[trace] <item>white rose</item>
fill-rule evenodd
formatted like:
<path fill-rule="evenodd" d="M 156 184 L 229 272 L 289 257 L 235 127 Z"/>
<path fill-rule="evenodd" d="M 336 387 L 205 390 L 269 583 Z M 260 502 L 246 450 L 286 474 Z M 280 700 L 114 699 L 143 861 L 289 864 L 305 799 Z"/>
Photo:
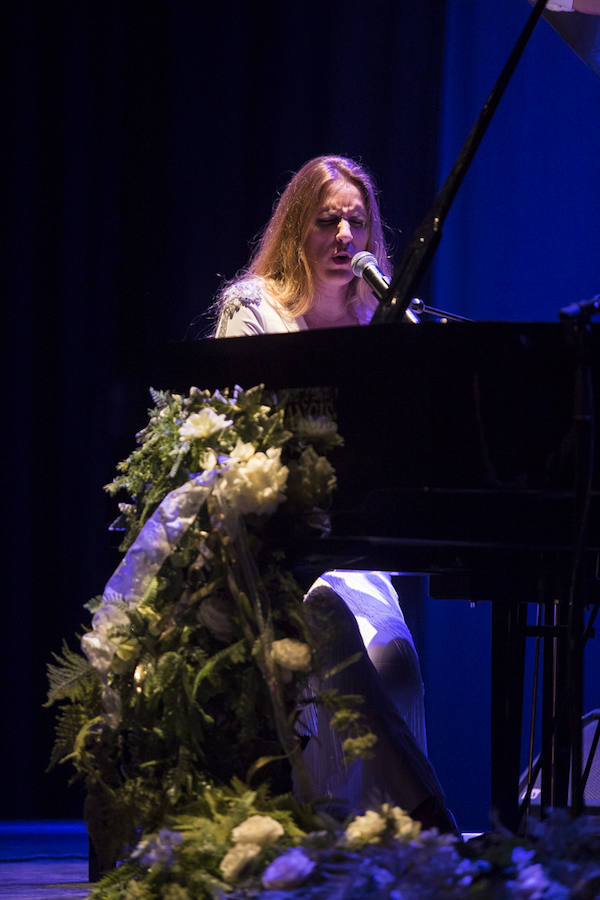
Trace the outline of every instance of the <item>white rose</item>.
<path fill-rule="evenodd" d="M 287 480 L 288 470 L 280 461 L 281 449 L 270 448 L 267 453 L 259 452 L 249 455 L 252 444 L 238 444 L 232 453 L 230 467 L 223 471 L 217 491 L 219 498 L 242 516 L 252 513 L 271 514 L 285 498 L 284 490 Z"/>
<path fill-rule="evenodd" d="M 229 882 L 236 881 L 244 868 L 260 854 L 262 849 L 259 845 L 251 843 L 239 843 L 230 849 L 220 863 L 220 869 L 225 879 Z"/>
<path fill-rule="evenodd" d="M 267 867 L 262 878 L 262 884 L 267 889 L 291 889 L 300 885 L 309 877 L 316 865 L 300 848 L 294 848 L 276 859 Z"/>
<path fill-rule="evenodd" d="M 272 657 L 275 662 L 283 668 L 293 671 L 298 671 L 305 672 L 310 670 L 311 666 L 311 652 L 308 645 L 298 640 L 285 638 L 272 642 Z"/>
<path fill-rule="evenodd" d="M 201 466 L 204 472 L 209 472 L 213 471 L 217 464 L 218 460 L 216 453 L 210 449 L 205 452 L 201 460 Z"/>
<path fill-rule="evenodd" d="M 204 438 L 231 425 L 233 421 L 227 419 L 223 414 L 219 415 L 210 407 L 204 407 L 200 412 L 191 414 L 179 428 L 179 434 L 181 440 Z"/>
<path fill-rule="evenodd" d="M 373 810 L 369 810 L 362 816 L 356 817 L 349 825 L 344 834 L 345 842 L 351 844 L 378 843 L 381 835 L 386 829 L 386 823 L 385 819 Z"/>
<path fill-rule="evenodd" d="M 238 460 L 246 461 L 252 457 L 255 452 L 255 447 L 251 442 L 245 443 L 238 438 L 235 446 L 231 453 L 231 458 Z"/>
<path fill-rule="evenodd" d="M 232 830 L 232 838 L 235 844 L 248 843 L 257 844 L 263 847 L 275 842 L 284 834 L 284 830 L 280 823 L 269 816 L 253 815 L 238 826 Z"/>

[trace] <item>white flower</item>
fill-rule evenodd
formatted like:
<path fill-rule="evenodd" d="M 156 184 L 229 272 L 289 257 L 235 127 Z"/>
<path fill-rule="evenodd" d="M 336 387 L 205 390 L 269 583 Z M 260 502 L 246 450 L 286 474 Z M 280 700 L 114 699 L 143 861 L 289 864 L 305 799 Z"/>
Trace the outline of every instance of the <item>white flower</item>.
<path fill-rule="evenodd" d="M 261 451 L 255 452 L 252 444 L 243 444 L 239 441 L 231 454 L 229 467 L 223 470 L 219 483 L 215 491 L 219 499 L 240 515 L 246 515 L 251 513 L 271 514 L 286 497 L 283 492 L 287 481 L 288 469 L 280 463 L 281 448 L 271 448 L 265 454 Z"/>
<path fill-rule="evenodd" d="M 197 413 L 192 413 L 179 428 L 179 434 L 181 440 L 204 438 L 214 433 L 232 425 L 232 420 L 228 420 L 223 414 L 219 415 L 212 408 L 207 406 Z"/>
<path fill-rule="evenodd" d="M 547 889 L 551 884 L 544 871 L 543 867 L 539 864 L 519 867 L 516 883 L 516 896 L 525 900 L 540 900 L 544 896 Z"/>
<path fill-rule="evenodd" d="M 247 461 L 255 454 L 255 446 L 250 442 L 244 443 L 238 438 L 235 446 L 231 453 L 231 457 L 236 460 Z"/>
<path fill-rule="evenodd" d="M 230 849 L 220 863 L 220 869 L 225 879 L 230 882 L 237 880 L 243 869 L 261 853 L 261 846 L 253 843 L 239 843 Z"/>
<path fill-rule="evenodd" d="M 98 634 L 106 638 L 111 637 L 115 631 L 128 631 L 130 626 L 130 621 L 126 611 L 123 601 L 115 603 L 105 597 L 103 604 L 97 609 L 92 618 L 92 629 Z"/>
<path fill-rule="evenodd" d="M 277 640 L 272 643 L 272 657 L 275 662 L 283 668 L 293 671 L 309 671 L 311 667 L 311 652 L 309 647 L 306 643 L 293 639 L 286 638 Z"/>
<path fill-rule="evenodd" d="M 113 659 L 115 651 L 115 644 L 96 632 L 91 631 L 84 634 L 81 640 L 81 646 L 84 653 L 91 665 L 101 674 L 107 674 Z"/>
<path fill-rule="evenodd" d="M 421 823 L 414 820 L 403 810 L 399 807 L 391 807 L 385 803 L 384 808 L 394 821 L 394 838 L 402 840 L 411 840 L 417 838 L 421 830 Z"/>
<path fill-rule="evenodd" d="M 307 443 L 321 443 L 333 445 L 341 443 L 341 439 L 338 434 L 337 426 L 336 422 L 326 416 L 319 416 L 317 417 L 303 417 L 299 418 L 294 421 L 294 430 L 298 440 Z"/>
<path fill-rule="evenodd" d="M 207 450 L 201 458 L 201 467 L 204 472 L 209 472 L 213 471 L 217 464 L 218 460 L 216 453 L 211 449 Z"/>
<path fill-rule="evenodd" d="M 378 887 L 384 887 L 392 883 L 396 880 L 394 876 L 389 870 L 378 866 L 374 866 L 370 868 L 370 873 L 374 879 Z"/>
<path fill-rule="evenodd" d="M 253 815 L 238 826 L 232 830 L 232 838 L 235 844 L 247 843 L 260 845 L 261 847 L 266 846 L 275 842 L 284 834 L 284 830 L 280 823 L 269 816 Z"/>
<path fill-rule="evenodd" d="M 175 849 L 183 842 L 183 837 L 181 833 L 166 828 L 162 828 L 158 835 L 141 841 L 131 855 L 134 858 L 140 859 L 143 865 L 164 869 L 172 866 L 175 860 Z"/>
<path fill-rule="evenodd" d="M 294 848 L 274 860 L 267 868 L 262 877 L 262 885 L 267 889 L 292 889 L 303 883 L 310 875 L 317 864 L 307 856 L 302 849 Z"/>
<path fill-rule="evenodd" d="M 368 810 L 363 816 L 356 817 L 348 826 L 344 834 L 344 839 L 347 844 L 356 844 L 377 843 L 381 841 L 381 836 L 386 829 L 386 820 L 376 812 L 372 810 Z"/>
<path fill-rule="evenodd" d="M 132 641 L 129 635 L 130 629 L 130 620 L 122 600 L 114 601 L 105 597 L 105 602 L 94 614 L 92 621 L 92 630 L 83 635 L 81 642 L 82 649 L 91 664 L 101 675 L 105 675 L 113 667 L 117 656 L 119 660 L 117 667 L 122 663 L 127 664 L 136 657 L 139 648 L 136 641 Z"/>
<path fill-rule="evenodd" d="M 512 862 L 519 868 L 528 865 L 535 856 L 536 852 L 534 849 L 527 850 L 520 846 L 518 846 L 513 849 L 511 856 Z"/>

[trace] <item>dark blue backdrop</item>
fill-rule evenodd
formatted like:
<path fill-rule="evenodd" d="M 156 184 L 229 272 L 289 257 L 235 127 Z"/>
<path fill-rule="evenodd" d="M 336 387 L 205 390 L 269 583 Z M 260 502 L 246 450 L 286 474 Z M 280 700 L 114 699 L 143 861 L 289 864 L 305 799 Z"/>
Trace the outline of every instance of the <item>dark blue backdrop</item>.
<path fill-rule="evenodd" d="M 434 197 L 530 10 L 526 0 L 483 5 L 477 0 L 347 3 L 341 8 L 318 2 L 208 5 L 195 0 L 83 0 L 79 3 L 14 0 L 6 14 L 6 62 L 10 88 L 7 136 L 7 319 L 11 338 L 5 353 L 8 536 L 3 667 L 2 816 L 79 815 L 79 795 L 65 790 L 65 773 L 43 774 L 49 750 L 51 716 L 41 709 L 48 655 L 84 621 L 83 602 L 101 590 L 117 559 L 105 532 L 114 511 L 101 492 L 143 421 L 147 399 L 136 386 L 167 339 L 182 337 L 190 321 L 207 309 L 222 277 L 231 277 L 247 258 L 249 241 L 268 218 L 275 194 L 306 158 L 331 151 L 358 157 L 374 172 L 383 191 L 382 207 L 398 253 Z M 545 25 L 541 22 L 452 211 L 425 298 L 474 318 L 551 319 L 565 302 L 597 292 L 598 155 L 600 83 Z M 485 828 L 487 819 L 487 612 L 442 604 L 425 607 L 423 661 L 428 687 L 431 753 L 463 828 Z M 447 633 L 457 635 L 453 658 L 448 658 Z"/>

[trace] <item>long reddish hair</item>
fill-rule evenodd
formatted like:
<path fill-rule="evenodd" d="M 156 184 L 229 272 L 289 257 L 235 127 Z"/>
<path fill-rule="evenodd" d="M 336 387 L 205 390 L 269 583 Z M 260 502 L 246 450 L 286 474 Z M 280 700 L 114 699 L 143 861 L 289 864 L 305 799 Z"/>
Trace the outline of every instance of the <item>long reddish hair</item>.
<path fill-rule="evenodd" d="M 284 190 L 263 233 L 246 272 L 250 276 L 261 276 L 266 282 L 266 286 L 273 299 L 293 318 L 307 313 L 312 304 L 314 291 L 313 281 L 305 250 L 306 239 L 314 213 L 321 204 L 327 188 L 337 179 L 343 179 L 355 185 L 361 192 L 368 216 L 368 235 L 367 250 L 376 256 L 381 271 L 390 275 L 390 267 L 374 182 L 368 172 L 353 160 L 338 156 L 321 156 L 307 162 L 293 177 Z M 354 278 L 348 287 L 348 299 L 355 307 L 373 311 L 377 303 L 366 283 L 361 278 Z"/>

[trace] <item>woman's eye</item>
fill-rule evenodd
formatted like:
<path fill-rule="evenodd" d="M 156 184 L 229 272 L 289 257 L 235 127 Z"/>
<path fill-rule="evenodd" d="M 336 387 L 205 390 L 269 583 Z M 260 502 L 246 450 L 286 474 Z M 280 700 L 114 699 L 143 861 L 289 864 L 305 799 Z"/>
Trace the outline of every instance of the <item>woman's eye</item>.
<path fill-rule="evenodd" d="M 339 217 L 318 217 L 315 223 L 320 227 L 327 227 L 338 226 L 341 220 Z M 362 229 L 366 227 L 366 223 L 363 219 L 357 218 L 353 218 L 348 220 L 347 220 L 352 228 L 358 229 Z"/>

